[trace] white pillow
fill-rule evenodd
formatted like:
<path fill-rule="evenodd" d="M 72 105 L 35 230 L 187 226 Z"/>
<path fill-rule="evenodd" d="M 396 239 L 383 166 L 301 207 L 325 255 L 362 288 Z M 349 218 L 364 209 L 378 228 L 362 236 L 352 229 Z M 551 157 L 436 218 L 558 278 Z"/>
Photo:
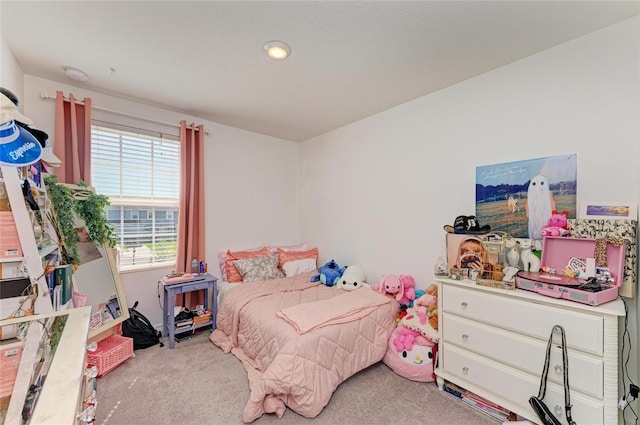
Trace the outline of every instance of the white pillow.
<path fill-rule="evenodd" d="M 308 258 L 306 259 L 294 260 L 284 263 L 282 267 L 286 277 L 288 277 L 316 270 L 316 258 Z"/>

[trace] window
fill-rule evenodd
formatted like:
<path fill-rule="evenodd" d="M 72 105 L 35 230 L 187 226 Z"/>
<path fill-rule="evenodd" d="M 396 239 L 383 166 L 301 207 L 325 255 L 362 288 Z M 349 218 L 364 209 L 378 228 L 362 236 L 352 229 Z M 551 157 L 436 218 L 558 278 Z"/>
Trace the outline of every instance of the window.
<path fill-rule="evenodd" d="M 148 267 L 154 265 L 171 265 L 175 263 L 177 248 L 177 228 L 179 185 L 179 142 L 166 137 L 155 137 L 92 125 L 92 181 L 97 193 L 109 196 L 111 203 L 106 212 L 109 221 L 114 226 L 117 237 L 117 246 L 120 252 L 120 265 L 122 270 Z"/>

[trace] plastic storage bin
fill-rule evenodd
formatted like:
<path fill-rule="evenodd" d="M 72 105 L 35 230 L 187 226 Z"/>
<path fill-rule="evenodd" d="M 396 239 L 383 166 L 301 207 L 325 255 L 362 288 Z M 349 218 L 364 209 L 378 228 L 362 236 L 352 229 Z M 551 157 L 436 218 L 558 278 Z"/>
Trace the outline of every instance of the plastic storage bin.
<path fill-rule="evenodd" d="M 98 369 L 98 377 L 102 377 L 129 358 L 133 356 L 133 339 L 131 338 L 118 335 L 111 335 L 99 342 L 97 350 L 93 352 L 87 352 L 87 364 L 95 365 Z"/>

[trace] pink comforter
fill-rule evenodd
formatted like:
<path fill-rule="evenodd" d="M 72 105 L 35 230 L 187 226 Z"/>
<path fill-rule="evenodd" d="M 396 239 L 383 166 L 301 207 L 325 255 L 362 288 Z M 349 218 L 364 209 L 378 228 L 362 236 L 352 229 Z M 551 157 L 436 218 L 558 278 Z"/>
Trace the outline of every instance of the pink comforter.
<path fill-rule="evenodd" d="M 308 281 L 312 273 L 262 282 L 257 284 L 239 285 L 225 294 L 217 316 L 217 328 L 210 337 L 211 341 L 226 352 L 230 351 L 242 361 L 248 373 L 251 394 L 243 414 L 243 422 L 252 422 L 264 413 L 274 413 L 281 418 L 287 406 L 301 415 L 311 418 L 317 416 L 327 404 L 338 385 L 357 372 L 381 360 L 385 353 L 388 340 L 396 325 L 397 303 L 388 297 L 365 288 L 349 291 Z"/>

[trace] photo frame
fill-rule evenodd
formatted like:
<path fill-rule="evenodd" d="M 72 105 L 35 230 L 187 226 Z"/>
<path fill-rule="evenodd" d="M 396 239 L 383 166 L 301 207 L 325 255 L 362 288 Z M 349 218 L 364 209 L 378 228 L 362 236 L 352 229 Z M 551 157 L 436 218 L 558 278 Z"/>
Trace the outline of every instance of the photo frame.
<path fill-rule="evenodd" d="M 580 203 L 578 218 L 585 219 L 607 219 L 616 220 L 620 219 L 633 220 L 637 220 L 638 216 L 638 204 L 634 202 L 624 201 L 585 201 Z"/>
<path fill-rule="evenodd" d="M 492 231 L 499 231 L 507 233 L 513 237 L 541 240 L 541 229 L 547 224 L 553 210 L 568 212 L 568 218 L 575 218 L 577 214 L 576 196 L 577 192 L 577 153 L 522 160 L 511 162 L 476 166 L 476 202 L 475 215 L 480 223 L 490 225 Z"/>

